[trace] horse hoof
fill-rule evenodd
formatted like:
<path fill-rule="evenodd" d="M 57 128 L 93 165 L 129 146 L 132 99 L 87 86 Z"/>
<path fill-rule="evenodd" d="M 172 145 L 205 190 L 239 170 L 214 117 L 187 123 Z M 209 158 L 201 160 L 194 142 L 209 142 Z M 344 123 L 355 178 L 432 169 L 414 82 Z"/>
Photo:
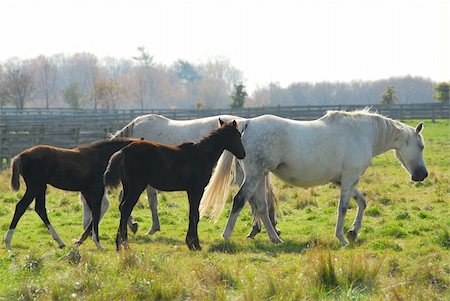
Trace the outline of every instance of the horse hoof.
<path fill-rule="evenodd" d="M 254 226 L 251 231 L 247 236 L 247 238 L 252 239 L 259 233 L 261 232 L 261 231 L 260 227 Z"/>
<path fill-rule="evenodd" d="M 130 248 L 129 244 L 125 241 L 123 242 L 122 243 L 122 244 L 125 250 L 130 250 Z"/>
<path fill-rule="evenodd" d="M 159 229 L 161 228 L 151 228 L 146 234 L 148 235 L 152 235 L 161 230 Z"/>
<path fill-rule="evenodd" d="M 352 243 L 355 242 L 355 241 L 357 237 L 357 233 L 353 230 L 349 230 L 347 234 L 347 238 L 351 244 Z"/>
<path fill-rule="evenodd" d="M 64 244 L 60 244 L 59 247 L 59 249 L 62 249 L 66 247 L 66 245 Z"/>
<path fill-rule="evenodd" d="M 134 222 L 134 224 L 133 222 L 130 228 L 133 234 L 137 234 L 136 233 L 138 230 L 138 223 Z"/>

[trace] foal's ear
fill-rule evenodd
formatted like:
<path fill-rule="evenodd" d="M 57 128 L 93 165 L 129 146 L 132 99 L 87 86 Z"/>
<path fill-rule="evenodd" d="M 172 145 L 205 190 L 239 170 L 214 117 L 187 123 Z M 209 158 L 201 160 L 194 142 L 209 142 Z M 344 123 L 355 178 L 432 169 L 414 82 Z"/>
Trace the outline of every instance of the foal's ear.
<path fill-rule="evenodd" d="M 236 120 L 233 120 L 232 123 L 233 126 L 237 128 L 237 124 Z"/>
<path fill-rule="evenodd" d="M 416 133 L 419 134 L 423 129 L 423 122 L 422 122 L 418 124 L 416 128 Z"/>
<path fill-rule="evenodd" d="M 223 120 L 222 121 L 220 117 L 219 119 L 219 123 L 221 127 L 225 122 Z"/>

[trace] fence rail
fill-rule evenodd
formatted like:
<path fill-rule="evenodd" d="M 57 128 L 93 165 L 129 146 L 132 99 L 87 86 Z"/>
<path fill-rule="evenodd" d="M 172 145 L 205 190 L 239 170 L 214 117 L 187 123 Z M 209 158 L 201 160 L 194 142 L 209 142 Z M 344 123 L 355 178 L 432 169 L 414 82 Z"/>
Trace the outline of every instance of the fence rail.
<path fill-rule="evenodd" d="M 85 109 L 81 110 L 65 109 L 49 109 L 33 108 L 20 110 L 7 108 L 0 109 L 0 170 L 16 154 L 29 147 L 38 144 L 45 144 L 69 148 L 84 143 L 107 138 L 108 134 L 112 133 L 121 128 L 134 118 L 144 114 L 159 114 L 173 119 L 182 120 L 192 119 L 215 115 L 230 114 L 249 118 L 266 114 L 271 114 L 297 120 L 312 120 L 320 117 L 328 110 L 352 110 L 364 108 L 368 105 L 310 105 L 308 106 L 287 106 L 248 108 L 237 110 L 224 109 L 210 110 L 181 110 L 163 109 L 141 110 L 108 110 L 104 109 L 98 110 Z M 417 119 L 449 119 L 449 105 L 441 103 L 427 103 L 425 104 L 373 105 L 372 108 L 382 114 L 398 120 Z"/>

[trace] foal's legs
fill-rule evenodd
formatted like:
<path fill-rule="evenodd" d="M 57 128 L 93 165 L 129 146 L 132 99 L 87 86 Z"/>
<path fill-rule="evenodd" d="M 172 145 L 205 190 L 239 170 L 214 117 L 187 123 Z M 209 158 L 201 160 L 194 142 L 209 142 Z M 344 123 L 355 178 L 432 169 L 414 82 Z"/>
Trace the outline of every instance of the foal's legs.
<path fill-rule="evenodd" d="M 63 248 L 66 246 L 59 236 L 58 234 L 51 224 L 48 218 L 45 204 L 45 200 L 46 186 L 44 186 L 44 188 L 37 194 L 35 202 L 35 210 L 50 232 L 53 238 L 58 244 L 59 248 Z"/>
<path fill-rule="evenodd" d="M 121 214 L 118 232 L 116 236 L 116 250 L 119 251 L 121 244 L 124 244 L 125 248 L 128 248 L 127 239 L 127 221 L 129 218 L 131 213 L 139 198 L 139 197 L 144 190 L 147 184 L 134 184 L 129 186 L 123 183 L 124 193 L 124 197 L 119 207 Z"/>
<path fill-rule="evenodd" d="M 30 190 L 27 185 L 27 187 L 26 192 L 19 202 L 16 205 L 14 215 L 9 228 L 5 237 L 4 241 L 7 249 L 11 250 L 11 244 L 10 244 L 13 234 L 18 222 L 24 213 L 35 197 L 37 192 Z"/>
<path fill-rule="evenodd" d="M 353 229 L 348 231 L 347 236 L 347 237 L 350 242 L 354 242 L 356 239 L 360 229 L 362 225 L 362 221 L 364 213 L 364 211 L 366 207 L 366 199 L 362 193 L 355 187 L 353 194 L 353 198 L 354 197 L 357 204 L 358 208 L 357 214 L 353 223 Z"/>
<path fill-rule="evenodd" d="M 188 191 L 189 205 L 190 206 L 189 211 L 189 224 L 188 231 L 186 237 L 186 243 L 190 250 L 201 250 L 201 247 L 199 243 L 198 233 L 199 211 L 199 206 L 201 198 L 203 194 L 203 189 L 197 191 Z"/>
<path fill-rule="evenodd" d="M 160 231 L 160 225 L 158 211 L 157 207 L 158 205 L 157 193 L 156 189 L 155 189 L 149 185 L 148 185 L 146 191 L 147 189 L 147 194 L 149 206 L 152 214 L 152 227 L 148 230 L 146 234 L 152 235 L 153 234 L 159 231 Z M 138 229 L 138 224 L 137 222 L 133 222 L 133 218 L 130 214 L 130 216 L 127 222 L 128 226 L 132 231 L 134 233 L 136 233 Z M 123 195 L 118 198 L 122 199 Z M 121 193 L 123 194 L 123 189 Z"/>
<path fill-rule="evenodd" d="M 82 193 L 86 200 L 86 202 L 92 214 L 91 220 L 89 224 L 85 229 L 85 230 L 77 242 L 78 246 L 82 244 L 84 240 L 88 237 L 92 229 L 92 237 L 94 242 L 99 250 L 102 250 L 103 248 L 99 241 L 99 222 L 101 214 L 102 199 L 104 192 L 103 184 L 98 185 L 94 185 L 90 191 L 86 191 L 82 192 Z"/>

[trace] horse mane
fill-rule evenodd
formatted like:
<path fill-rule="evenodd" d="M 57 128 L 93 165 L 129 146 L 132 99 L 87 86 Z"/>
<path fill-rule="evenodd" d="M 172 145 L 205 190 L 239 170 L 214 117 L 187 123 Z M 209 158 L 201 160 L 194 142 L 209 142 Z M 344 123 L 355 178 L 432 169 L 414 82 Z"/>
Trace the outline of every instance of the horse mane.
<path fill-rule="evenodd" d="M 367 120 L 371 121 L 374 127 L 381 136 L 380 138 L 385 141 L 391 140 L 399 135 L 405 139 L 411 132 L 411 127 L 401 122 L 380 114 L 376 112 L 371 111 L 371 107 L 366 107 L 363 109 L 352 111 L 346 112 L 348 111 L 329 110 L 324 116 L 318 119 L 328 123 L 337 122 L 343 120 Z"/>
<path fill-rule="evenodd" d="M 223 132 L 224 132 L 232 126 L 232 125 L 228 123 L 223 126 L 219 126 L 219 127 L 214 129 L 206 136 L 202 138 L 197 142 L 195 144 L 197 145 L 202 144 L 209 141 L 214 138 L 214 139 L 218 139 L 214 137 L 218 135 Z"/>
<path fill-rule="evenodd" d="M 161 119 L 169 121 L 171 119 L 169 119 L 164 116 L 157 114 L 149 114 L 145 115 L 142 115 L 135 118 L 124 127 L 113 134 L 111 133 L 108 134 L 108 138 L 111 139 L 115 139 L 119 137 L 132 137 L 133 135 L 133 130 L 136 124 L 144 120 L 149 121 L 156 119 Z"/>

